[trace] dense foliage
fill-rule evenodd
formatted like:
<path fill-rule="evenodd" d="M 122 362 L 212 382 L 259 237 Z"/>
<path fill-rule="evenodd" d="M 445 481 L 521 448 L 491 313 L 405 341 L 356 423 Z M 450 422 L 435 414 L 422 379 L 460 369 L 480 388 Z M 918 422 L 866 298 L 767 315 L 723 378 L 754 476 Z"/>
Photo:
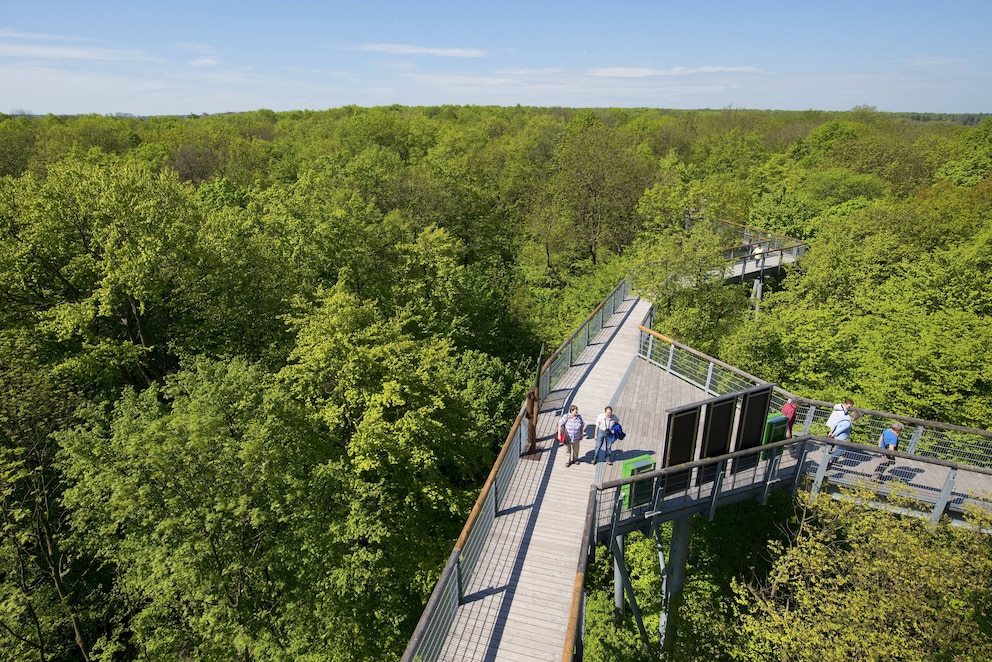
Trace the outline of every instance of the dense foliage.
<path fill-rule="evenodd" d="M 659 303 L 658 329 L 797 392 L 824 400 L 853 394 L 859 405 L 977 427 L 992 427 L 992 350 L 987 340 L 992 298 L 992 119 L 890 115 L 859 107 L 847 113 L 447 107 L 345 109 L 178 118 L 0 116 L 0 647 L 11 660 L 378 660 L 398 657 L 522 400 L 541 346 L 555 347 L 621 278 L 632 272 L 640 289 Z M 808 256 L 769 286 L 757 317 L 744 290 L 710 278 L 721 241 L 703 222 L 686 227 L 688 215 L 745 223 L 808 240 Z M 690 577 L 680 629 L 694 634 L 681 659 L 726 659 L 733 651 L 719 644 L 737 608 L 747 613 L 751 641 L 734 640 L 739 650 L 766 651 L 774 602 L 762 611 L 734 602 L 731 578 L 771 569 L 771 560 L 738 566 L 717 578 Z M 766 525 L 739 534 L 758 547 L 781 537 L 780 559 L 802 558 L 807 547 Z M 618 630 L 589 645 L 601 660 L 640 654 Z"/>

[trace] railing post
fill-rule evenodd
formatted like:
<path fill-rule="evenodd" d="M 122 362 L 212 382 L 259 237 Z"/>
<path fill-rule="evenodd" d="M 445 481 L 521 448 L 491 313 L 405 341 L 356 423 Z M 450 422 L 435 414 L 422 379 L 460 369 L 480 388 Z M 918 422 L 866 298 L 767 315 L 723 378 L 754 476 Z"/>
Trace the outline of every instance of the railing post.
<path fill-rule="evenodd" d="M 946 507 L 952 493 L 956 477 L 957 470 L 952 468 L 948 473 L 944 485 L 931 513 L 929 520 L 931 525 L 935 526 L 938 522 Z"/>
<path fill-rule="evenodd" d="M 829 453 L 825 449 L 817 468 L 813 483 L 810 490 L 810 495 L 815 498 L 819 492 L 829 463 L 831 458 Z"/>
<path fill-rule="evenodd" d="M 908 453 L 915 454 L 920 440 L 922 436 L 924 430 L 922 425 L 918 425 L 915 429 L 909 442 L 907 450 Z"/>
<path fill-rule="evenodd" d="M 708 515 L 708 520 L 713 521 L 717 507 L 718 500 L 722 487 L 724 476 L 725 461 L 721 460 L 715 466 L 715 472 L 711 498 Z"/>
<path fill-rule="evenodd" d="M 673 372 L 672 368 L 674 361 L 674 357 L 675 349 L 674 344 L 669 344 L 669 356 L 667 364 L 666 369 L 669 373 Z"/>
<path fill-rule="evenodd" d="M 711 387 L 714 368 L 714 365 L 711 361 L 708 366 L 708 370 L 705 385 L 705 391 L 708 393 L 712 393 L 712 387 Z"/>
<path fill-rule="evenodd" d="M 454 571 L 458 589 L 458 603 L 459 605 L 463 604 L 464 591 L 461 568 L 461 554 L 459 554 L 458 560 L 455 565 Z"/>
<path fill-rule="evenodd" d="M 772 480 L 778 469 L 783 450 L 782 448 L 772 451 L 773 454 L 770 460 L 766 471 L 764 488 L 760 503 L 763 505 L 767 505 L 768 500 L 770 493 Z"/>
<path fill-rule="evenodd" d="M 790 491 L 791 494 L 795 495 L 799 488 L 800 482 L 804 476 L 803 467 L 805 464 L 808 451 L 807 448 L 807 441 L 802 441 L 799 451 L 799 456 L 797 459 L 796 469 L 792 487 Z"/>
<path fill-rule="evenodd" d="M 802 434 L 806 435 L 810 434 L 810 430 L 812 425 L 816 409 L 816 405 L 810 405 L 806 412 L 803 423 Z"/>

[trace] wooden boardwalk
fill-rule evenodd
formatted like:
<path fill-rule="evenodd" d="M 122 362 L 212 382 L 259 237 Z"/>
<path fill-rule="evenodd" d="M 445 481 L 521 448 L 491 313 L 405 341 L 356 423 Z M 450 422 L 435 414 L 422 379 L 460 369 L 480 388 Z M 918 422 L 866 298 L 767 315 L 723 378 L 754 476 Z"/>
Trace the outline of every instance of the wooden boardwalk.
<path fill-rule="evenodd" d="M 621 476 L 621 459 L 646 454 L 661 458 L 667 409 L 705 398 L 704 392 L 638 358 L 639 326 L 649 308 L 648 302 L 632 299 L 625 301 L 543 403 L 538 422 L 538 451 L 521 458 L 459 608 L 439 659 L 453 662 L 561 660 L 577 565 L 583 545 L 585 515 L 591 483 Z M 591 464 L 594 420 L 607 404 L 612 404 L 628 436 L 616 446 L 613 465 Z M 559 418 L 571 403 L 577 405 L 587 427 L 579 464 L 566 468 L 567 451 L 553 440 Z"/>

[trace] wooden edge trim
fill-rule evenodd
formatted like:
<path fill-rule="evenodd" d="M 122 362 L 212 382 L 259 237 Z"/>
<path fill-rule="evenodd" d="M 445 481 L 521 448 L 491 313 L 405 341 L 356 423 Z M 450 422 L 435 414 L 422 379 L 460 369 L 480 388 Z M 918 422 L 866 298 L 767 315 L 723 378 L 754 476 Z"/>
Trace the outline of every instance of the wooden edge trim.
<path fill-rule="evenodd" d="M 563 662 L 573 662 L 575 658 L 576 640 L 579 635 L 578 628 L 581 621 L 580 614 L 582 606 L 584 582 L 588 561 L 592 552 L 592 548 L 596 543 L 595 532 L 593 528 L 594 517 L 598 502 L 599 491 L 596 486 L 591 486 L 588 500 L 586 516 L 584 524 L 586 538 L 581 551 L 576 570 L 576 576 L 573 585 L 573 594 L 562 658 Z"/>
<path fill-rule="evenodd" d="M 462 550 L 482 510 L 483 505 L 491 490 L 497 474 L 503 463 L 515 436 L 524 416 L 523 408 L 515 420 L 499 454 L 482 488 L 474 506 L 458 539 L 455 546 L 455 550 Z"/>
<path fill-rule="evenodd" d="M 643 331 L 696 356 L 704 359 L 714 364 L 751 380 L 757 385 L 769 384 L 769 382 L 752 375 L 692 348 L 665 336 L 653 330 L 643 326 L 638 326 L 639 330 Z"/>
<path fill-rule="evenodd" d="M 562 658 L 562 662 L 573 662 L 575 658 L 575 648 L 578 626 L 580 619 L 580 613 L 584 583 L 585 573 L 581 571 L 576 574 L 573 586 L 573 596 L 569 616 L 566 634 L 566 638 Z"/>

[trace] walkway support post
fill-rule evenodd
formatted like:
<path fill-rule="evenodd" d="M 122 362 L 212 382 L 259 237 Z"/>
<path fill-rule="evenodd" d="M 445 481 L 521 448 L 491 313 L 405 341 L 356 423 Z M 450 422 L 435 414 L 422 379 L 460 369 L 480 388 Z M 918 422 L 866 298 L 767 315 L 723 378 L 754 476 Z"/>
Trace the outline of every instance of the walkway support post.
<path fill-rule="evenodd" d="M 659 623 L 659 635 L 662 648 L 670 648 L 674 640 L 674 629 L 669 626 L 670 616 L 676 611 L 685 581 L 687 560 L 692 526 L 692 516 L 687 516 L 672 521 L 672 532 L 667 563 L 664 557 L 663 549 L 659 537 L 657 541 L 663 586 L 663 609 Z"/>
<path fill-rule="evenodd" d="M 649 638 L 643 622 L 642 614 L 637 603 L 629 573 L 626 567 L 622 547 L 622 536 L 616 536 L 610 547 L 614 559 L 615 569 L 622 583 L 621 592 L 626 591 L 631 607 L 633 617 L 640 633 L 646 656 L 653 662 L 649 642 Z M 616 545 L 619 541 L 620 546 Z"/>
<path fill-rule="evenodd" d="M 625 612 L 625 604 L 623 592 L 623 579 L 620 565 L 614 556 L 614 592 L 615 618 L 618 623 L 622 623 Z M 615 548 L 622 559 L 624 552 L 624 536 L 616 536 L 615 541 Z"/>

